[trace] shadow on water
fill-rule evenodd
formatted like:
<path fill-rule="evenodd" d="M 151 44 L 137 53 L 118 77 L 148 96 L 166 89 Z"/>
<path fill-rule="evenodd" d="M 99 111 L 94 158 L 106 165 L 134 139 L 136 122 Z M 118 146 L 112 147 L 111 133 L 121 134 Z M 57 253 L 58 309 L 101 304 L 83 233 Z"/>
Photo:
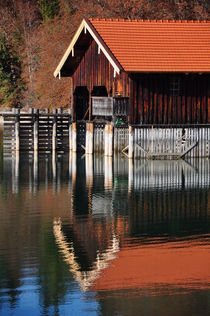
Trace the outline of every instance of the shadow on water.
<path fill-rule="evenodd" d="M 137 160 L 133 162 L 119 156 L 114 159 L 88 155 L 82 157 L 73 154 L 58 156 L 34 156 L 18 155 L 14 158 L 1 155 L 0 176 L 0 310 L 3 315 L 16 314 L 25 315 L 29 310 L 32 315 L 67 315 L 70 311 L 74 314 L 129 315 L 139 314 L 146 315 L 197 315 L 199 305 L 203 315 L 207 315 L 210 307 L 210 276 L 209 272 L 210 252 L 210 162 L 206 160 L 176 161 L 149 161 Z"/>

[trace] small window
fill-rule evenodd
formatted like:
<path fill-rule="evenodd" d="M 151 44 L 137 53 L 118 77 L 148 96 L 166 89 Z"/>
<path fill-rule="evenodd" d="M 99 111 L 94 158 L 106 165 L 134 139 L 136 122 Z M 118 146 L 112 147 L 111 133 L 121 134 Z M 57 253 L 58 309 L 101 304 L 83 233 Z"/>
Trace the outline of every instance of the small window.
<path fill-rule="evenodd" d="M 173 96 L 179 96 L 180 94 L 180 78 L 174 77 L 172 77 L 170 81 L 170 95 Z"/>

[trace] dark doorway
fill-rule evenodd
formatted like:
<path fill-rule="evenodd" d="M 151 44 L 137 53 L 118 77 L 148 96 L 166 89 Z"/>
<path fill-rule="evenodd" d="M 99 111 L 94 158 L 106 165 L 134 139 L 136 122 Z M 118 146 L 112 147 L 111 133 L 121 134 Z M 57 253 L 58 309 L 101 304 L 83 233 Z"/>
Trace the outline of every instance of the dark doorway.
<path fill-rule="evenodd" d="M 89 92 L 86 86 L 79 86 L 75 88 L 74 95 L 74 103 L 75 119 L 78 120 L 84 120 L 88 118 L 89 106 Z"/>
<path fill-rule="evenodd" d="M 108 97 L 108 95 L 107 90 L 105 86 L 94 86 L 92 92 L 91 91 L 91 96 L 95 96 Z"/>

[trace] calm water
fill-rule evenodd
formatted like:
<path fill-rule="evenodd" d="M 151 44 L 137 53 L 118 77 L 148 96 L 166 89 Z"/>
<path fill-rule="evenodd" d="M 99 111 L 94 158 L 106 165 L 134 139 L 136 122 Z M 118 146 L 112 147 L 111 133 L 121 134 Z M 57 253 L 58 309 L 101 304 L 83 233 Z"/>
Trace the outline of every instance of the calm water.
<path fill-rule="evenodd" d="M 87 315 L 210 315 L 210 164 L 208 160 L 181 162 L 156 162 L 136 161 L 134 165 L 125 158 L 119 157 L 113 160 L 96 157 L 41 157 L 37 160 L 26 156 L 14 159 L 3 157 L 1 150 L 0 168 L 0 315 Z"/>

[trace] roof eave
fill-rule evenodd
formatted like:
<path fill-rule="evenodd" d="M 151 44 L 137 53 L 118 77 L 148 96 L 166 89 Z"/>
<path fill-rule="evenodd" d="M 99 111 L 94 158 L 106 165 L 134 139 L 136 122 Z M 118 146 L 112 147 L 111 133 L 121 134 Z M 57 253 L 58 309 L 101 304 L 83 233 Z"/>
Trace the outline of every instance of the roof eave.
<path fill-rule="evenodd" d="M 83 30 L 88 31 L 97 44 L 98 44 L 99 48 L 104 54 L 110 63 L 113 67 L 115 71 L 118 75 L 122 69 L 123 71 L 123 68 L 107 46 L 96 30 L 88 19 L 83 19 L 72 40 L 69 46 L 65 52 L 56 69 L 54 72 L 54 77 L 60 76 L 61 70 L 70 54 L 74 50 L 74 46 L 76 43 L 80 35 Z"/>

